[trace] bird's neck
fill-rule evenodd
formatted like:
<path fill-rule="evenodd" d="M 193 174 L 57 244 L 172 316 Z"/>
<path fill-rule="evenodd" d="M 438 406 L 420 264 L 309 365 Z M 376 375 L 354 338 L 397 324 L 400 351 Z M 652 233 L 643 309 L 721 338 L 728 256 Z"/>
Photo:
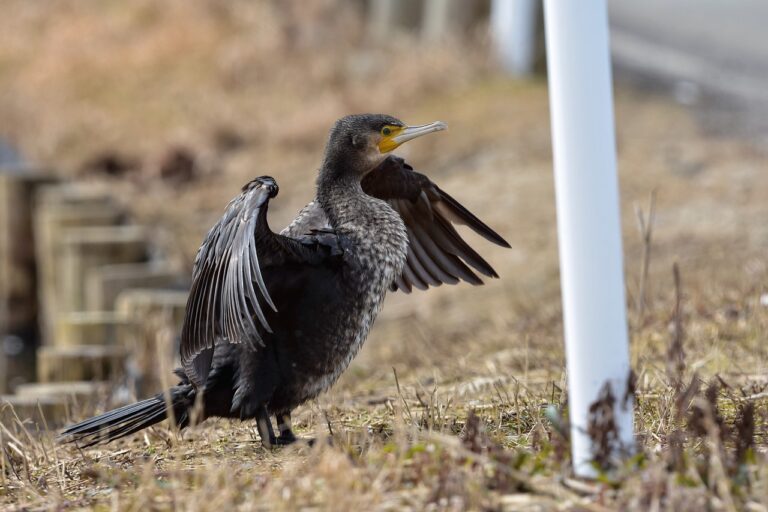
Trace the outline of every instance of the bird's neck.
<path fill-rule="evenodd" d="M 331 225 L 335 228 L 354 221 L 359 218 L 360 213 L 368 199 L 373 199 L 362 190 L 360 178 L 351 173 L 335 174 L 321 172 L 321 176 L 318 180 L 317 195 L 317 200 L 329 219 Z"/>
<path fill-rule="evenodd" d="M 351 242 L 350 251 L 345 251 L 345 255 L 355 262 L 352 267 L 363 270 L 368 277 L 362 280 L 359 275 L 349 281 L 365 288 L 373 286 L 375 290 L 367 290 L 380 301 L 390 283 L 402 270 L 407 252 L 408 240 L 406 229 L 401 217 L 387 202 L 367 194 L 362 189 L 360 178 L 363 174 L 343 173 L 338 174 L 326 173 L 322 169 L 318 181 L 317 202 L 325 213 L 331 226 L 338 235 L 342 235 Z"/>

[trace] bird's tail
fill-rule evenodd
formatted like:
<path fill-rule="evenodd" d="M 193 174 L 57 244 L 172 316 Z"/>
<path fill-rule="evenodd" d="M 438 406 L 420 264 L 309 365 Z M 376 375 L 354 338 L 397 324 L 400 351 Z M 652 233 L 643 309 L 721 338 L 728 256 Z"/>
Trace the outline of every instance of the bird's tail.
<path fill-rule="evenodd" d="M 131 434 L 160 422 L 167 418 L 168 404 L 172 407 L 175 420 L 177 425 L 182 428 L 188 425 L 190 420 L 190 413 L 194 404 L 196 392 L 191 384 L 182 384 L 172 387 L 166 394 L 162 393 L 136 403 L 124 406 L 86 420 L 71 426 L 64 430 L 59 436 L 60 442 L 74 443 L 80 447 L 86 447 L 115 440 Z"/>

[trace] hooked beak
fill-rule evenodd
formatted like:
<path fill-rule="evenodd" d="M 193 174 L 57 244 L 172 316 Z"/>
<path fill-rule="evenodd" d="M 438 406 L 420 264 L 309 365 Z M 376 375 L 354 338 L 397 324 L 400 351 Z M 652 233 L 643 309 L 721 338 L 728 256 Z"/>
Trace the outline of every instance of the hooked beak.
<path fill-rule="evenodd" d="M 446 123 L 439 121 L 427 124 L 416 126 L 409 126 L 397 129 L 393 129 L 391 134 L 382 138 L 378 145 L 380 152 L 385 153 L 390 152 L 406 142 L 421 136 L 448 129 Z"/>

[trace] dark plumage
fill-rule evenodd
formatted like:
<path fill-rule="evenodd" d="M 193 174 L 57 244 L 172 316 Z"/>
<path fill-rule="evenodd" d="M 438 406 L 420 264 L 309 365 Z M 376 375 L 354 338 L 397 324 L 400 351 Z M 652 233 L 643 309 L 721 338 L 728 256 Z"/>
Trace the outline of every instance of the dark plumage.
<path fill-rule="evenodd" d="M 165 419 L 169 403 L 178 426 L 190 424 L 194 403 L 201 403 L 200 417 L 255 418 L 263 443 L 268 446 L 295 441 L 290 425 L 290 411 L 330 387 L 359 351 L 389 289 L 406 291 L 462 281 L 483 284 L 476 272 L 489 277 L 498 277 L 490 265 L 463 240 L 451 224 L 465 224 L 496 245 L 510 246 L 497 234 L 426 177 L 414 171 L 404 160 L 386 154 L 410 139 L 446 128 L 441 122 L 412 128 L 392 117 L 381 115 L 355 115 L 340 119 L 332 129 L 318 178 L 316 197 L 280 235 L 269 230 L 266 208 L 279 189 L 272 177 L 259 177 L 246 185 L 206 237 L 197 254 L 181 339 L 181 382 L 167 392 L 71 426 L 62 433 L 63 439 L 85 446 L 122 437 Z M 280 435 L 275 437 L 269 415 L 276 416 Z"/>

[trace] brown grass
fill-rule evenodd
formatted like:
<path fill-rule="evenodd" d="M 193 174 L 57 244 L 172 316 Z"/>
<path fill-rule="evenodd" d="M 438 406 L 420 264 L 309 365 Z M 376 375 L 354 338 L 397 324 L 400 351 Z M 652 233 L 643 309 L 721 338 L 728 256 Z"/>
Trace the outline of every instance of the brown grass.
<path fill-rule="evenodd" d="M 671 510 L 765 510 L 768 505 L 768 416 L 766 412 L 768 308 L 760 300 L 768 291 L 768 182 L 764 157 L 740 141 L 705 133 L 688 112 L 661 99 L 621 88 L 617 92 L 617 119 L 632 358 L 637 380 L 636 430 L 640 454 L 612 475 L 590 484 L 569 479 L 567 441 L 561 434 L 565 388 L 546 88 L 540 81 L 514 82 L 494 74 L 481 43 L 425 48 L 403 35 L 384 47 L 370 47 L 362 37 L 354 10 L 337 11 L 332 0 L 315 3 L 180 1 L 157 2 L 65 1 L 46 3 L 7 0 L 0 22 L 0 109 L 5 131 L 33 158 L 68 176 L 101 151 L 120 152 L 141 161 L 139 172 L 108 183 L 144 222 L 157 226 L 157 239 L 181 269 L 188 269 L 200 237 L 243 182 L 254 175 L 272 174 L 282 189 L 270 212 L 274 227 L 282 226 L 312 194 L 314 174 L 329 124 L 351 111 L 387 111 L 411 122 L 448 121 L 450 131 L 404 149 L 404 155 L 506 237 L 514 249 L 505 251 L 471 238 L 503 277 L 482 287 L 458 286 L 390 298 L 366 347 L 331 393 L 297 411 L 298 432 L 321 439 L 317 444 L 264 452 L 251 425 L 212 420 L 179 436 L 162 427 L 106 447 L 80 451 L 55 445 L 50 435 L 27 434 L 14 422 L 0 432 L 0 505 L 10 509 L 55 508 L 229 510 L 233 509 L 590 510 L 632 509 Z M 157 178 L 157 163 L 168 147 L 179 143 L 194 149 L 202 173 L 193 184 L 170 187 Z M 638 318 L 644 245 L 633 206 L 646 203 L 652 189 L 657 191 L 650 263 L 645 284 L 642 318 Z M 245 144 L 232 152 L 217 149 L 216 136 L 222 129 L 239 135 Z M 676 311 L 672 264 L 680 270 L 680 309 Z"/>

